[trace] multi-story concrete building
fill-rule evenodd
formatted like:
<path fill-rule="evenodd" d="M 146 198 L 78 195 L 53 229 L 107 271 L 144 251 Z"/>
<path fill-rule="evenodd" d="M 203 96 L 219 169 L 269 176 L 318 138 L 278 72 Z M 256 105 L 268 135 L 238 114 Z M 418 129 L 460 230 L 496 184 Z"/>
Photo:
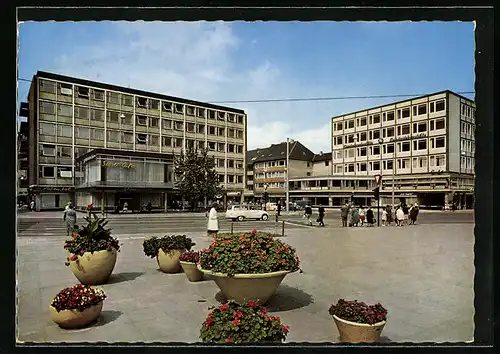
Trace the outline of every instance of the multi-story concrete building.
<path fill-rule="evenodd" d="M 28 202 L 28 187 L 29 187 L 27 175 L 29 165 L 28 164 L 28 153 L 29 149 L 28 138 L 28 125 L 26 121 L 19 122 L 19 127 L 17 137 L 17 195 L 18 203 L 27 204 Z"/>
<path fill-rule="evenodd" d="M 287 142 L 283 142 L 278 144 L 274 144 L 268 147 L 247 151 L 247 183 L 248 189 L 254 193 L 247 193 L 248 199 L 262 199 L 264 192 L 268 192 L 268 201 L 274 202 L 286 197 L 286 192 L 285 185 L 287 169 Z M 289 143 L 289 178 L 307 175 L 310 175 L 312 171 L 312 160 L 315 154 L 299 142 L 291 140 Z"/>
<path fill-rule="evenodd" d="M 315 177 L 291 178 L 291 196 L 312 199 L 314 204 L 340 205 L 345 201 L 354 198 L 360 204 L 375 204 L 372 200 L 375 175 L 382 175 L 381 204 L 391 204 L 393 195 L 398 203 L 401 198 L 410 203 L 418 201 L 421 205 L 436 206 L 443 206 L 453 200 L 460 205 L 471 207 L 473 203 L 475 151 L 475 105 L 473 101 L 450 91 L 444 91 L 429 95 L 397 102 L 331 118 L 332 133 L 331 174 L 324 170 Z"/>
<path fill-rule="evenodd" d="M 245 183 L 246 115 L 243 110 L 226 107 L 65 76 L 39 71 L 33 78 L 28 97 L 29 149 L 29 167 L 28 174 L 30 189 L 34 196 L 37 210 L 63 208 L 67 201 L 72 201 L 78 206 L 85 206 L 89 203 L 109 208 L 115 207 L 126 201 L 130 204 L 141 205 L 151 202 L 154 207 L 167 208 L 167 200 L 176 199 L 176 191 L 174 187 L 173 162 L 182 149 L 207 147 L 215 159 L 220 182 L 229 197 L 243 194 Z"/>

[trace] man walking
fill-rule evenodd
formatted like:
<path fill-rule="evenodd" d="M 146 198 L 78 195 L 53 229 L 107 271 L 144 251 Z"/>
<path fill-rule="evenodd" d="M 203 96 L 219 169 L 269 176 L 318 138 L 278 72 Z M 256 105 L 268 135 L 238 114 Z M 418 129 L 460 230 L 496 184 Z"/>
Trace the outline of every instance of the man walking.
<path fill-rule="evenodd" d="M 318 217 L 317 222 L 318 222 L 320 226 L 325 227 L 324 222 L 323 220 L 325 215 L 325 211 L 324 207 L 320 204 L 318 211 Z"/>
<path fill-rule="evenodd" d="M 280 216 L 282 215 L 280 215 L 282 206 L 281 205 L 281 200 L 279 200 L 277 204 L 277 214 L 278 218 Z"/>
<path fill-rule="evenodd" d="M 305 208 L 305 212 L 304 215 L 307 219 L 308 223 L 308 225 L 312 226 L 311 216 L 312 214 L 312 209 L 310 205 L 308 203 Z"/>
<path fill-rule="evenodd" d="M 347 220 L 349 213 L 349 205 L 347 202 L 341 207 L 341 211 L 342 225 L 343 227 L 347 227 Z"/>
<path fill-rule="evenodd" d="M 70 203 L 67 208 L 64 212 L 63 217 L 63 221 L 65 221 L 67 229 L 67 236 L 69 236 L 75 229 L 76 222 L 77 216 L 72 204 Z"/>

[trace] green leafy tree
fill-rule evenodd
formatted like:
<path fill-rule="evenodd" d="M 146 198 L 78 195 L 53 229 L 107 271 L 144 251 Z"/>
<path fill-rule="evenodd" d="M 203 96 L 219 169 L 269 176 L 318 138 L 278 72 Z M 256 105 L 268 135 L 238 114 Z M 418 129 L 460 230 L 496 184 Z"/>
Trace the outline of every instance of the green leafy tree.
<path fill-rule="evenodd" d="M 191 203 L 191 209 L 200 201 L 204 200 L 205 196 L 209 200 L 214 198 L 220 191 L 217 173 L 215 167 L 215 161 L 214 157 L 208 155 L 207 149 L 189 149 L 186 151 L 181 151 L 181 154 L 175 159 L 174 166 L 174 172 L 177 179 L 175 183 L 180 192 L 181 196 Z"/>

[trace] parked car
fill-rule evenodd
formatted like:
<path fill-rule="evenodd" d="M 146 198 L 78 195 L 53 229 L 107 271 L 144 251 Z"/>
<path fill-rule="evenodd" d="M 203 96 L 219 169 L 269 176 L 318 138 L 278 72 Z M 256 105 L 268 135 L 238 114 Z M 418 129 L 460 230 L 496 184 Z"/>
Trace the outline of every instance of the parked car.
<path fill-rule="evenodd" d="M 228 208 L 226 212 L 225 217 L 234 221 L 239 220 L 237 221 L 242 221 L 246 219 L 268 220 L 269 214 L 265 211 L 261 210 L 256 207 L 248 206 L 237 205 L 233 205 Z"/>
<path fill-rule="evenodd" d="M 269 211 L 276 211 L 277 209 L 277 203 L 272 202 L 268 202 L 266 205 L 266 210 Z"/>

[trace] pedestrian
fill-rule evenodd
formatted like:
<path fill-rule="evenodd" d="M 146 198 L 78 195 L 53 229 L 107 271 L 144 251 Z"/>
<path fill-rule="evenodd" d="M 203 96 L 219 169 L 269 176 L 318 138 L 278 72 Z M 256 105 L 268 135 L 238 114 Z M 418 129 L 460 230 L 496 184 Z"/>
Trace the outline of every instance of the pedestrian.
<path fill-rule="evenodd" d="M 387 216 L 386 225 L 390 225 L 393 220 L 396 220 L 393 217 L 393 213 L 394 213 L 392 209 L 393 207 L 388 204 L 387 204 L 385 208 L 386 213 L 387 211 Z"/>
<path fill-rule="evenodd" d="M 324 222 L 323 220 L 325 215 L 325 211 L 324 207 L 320 204 L 319 206 L 318 213 L 318 217 L 317 222 L 318 222 L 320 226 L 325 227 Z"/>
<path fill-rule="evenodd" d="M 311 215 L 312 217 L 312 209 L 310 205 L 308 203 L 305 208 L 304 217 L 307 219 L 308 225 L 312 226 Z"/>
<path fill-rule="evenodd" d="M 277 216 L 279 217 L 280 215 L 282 206 L 281 205 L 281 201 L 278 201 L 277 206 Z"/>
<path fill-rule="evenodd" d="M 404 216 L 403 208 L 401 207 L 399 207 L 396 212 L 397 226 L 403 226 L 404 224 L 404 220 L 405 214 Z"/>
<path fill-rule="evenodd" d="M 30 203 L 30 210 L 33 211 L 34 211 L 35 207 L 35 203 L 33 199 Z"/>
<path fill-rule="evenodd" d="M 209 236 L 213 236 L 213 237 L 217 236 L 217 234 L 219 230 L 218 215 L 217 210 L 218 205 L 217 203 L 213 203 L 208 215 L 207 232 Z"/>
<path fill-rule="evenodd" d="M 408 221 L 409 209 L 407 204 L 405 204 L 407 203 L 403 204 L 402 208 L 404 216 L 403 224 L 408 225 Z"/>
<path fill-rule="evenodd" d="M 123 205 L 123 212 L 127 212 L 128 210 L 128 202 L 125 201 Z"/>
<path fill-rule="evenodd" d="M 370 206 L 368 206 L 368 210 L 366 212 L 366 219 L 369 226 L 373 226 L 374 222 L 375 223 L 373 210 L 372 210 Z"/>
<path fill-rule="evenodd" d="M 67 236 L 69 236 L 75 229 L 76 222 L 77 216 L 72 204 L 69 204 L 67 209 L 64 211 L 63 216 L 63 222 L 64 220 L 66 225 L 67 231 Z"/>
<path fill-rule="evenodd" d="M 419 212 L 419 210 L 418 205 L 416 205 L 411 208 L 409 214 L 410 212 L 410 225 L 415 225 Z"/>
<path fill-rule="evenodd" d="M 361 226 L 363 226 L 365 219 L 365 211 L 363 207 L 364 206 L 360 206 L 359 211 L 360 222 Z"/>
<path fill-rule="evenodd" d="M 383 209 L 381 217 L 382 226 L 387 226 L 388 214 L 386 209 Z"/>
<path fill-rule="evenodd" d="M 341 213 L 342 225 L 343 227 L 347 227 L 347 221 L 349 213 L 349 204 L 346 202 L 341 208 Z"/>
<path fill-rule="evenodd" d="M 357 208 L 355 207 L 352 208 L 351 219 L 351 225 L 354 227 L 358 227 L 360 219 L 359 212 Z"/>
<path fill-rule="evenodd" d="M 150 212 L 152 211 L 152 203 L 150 202 L 148 202 L 147 207 L 147 211 Z"/>

